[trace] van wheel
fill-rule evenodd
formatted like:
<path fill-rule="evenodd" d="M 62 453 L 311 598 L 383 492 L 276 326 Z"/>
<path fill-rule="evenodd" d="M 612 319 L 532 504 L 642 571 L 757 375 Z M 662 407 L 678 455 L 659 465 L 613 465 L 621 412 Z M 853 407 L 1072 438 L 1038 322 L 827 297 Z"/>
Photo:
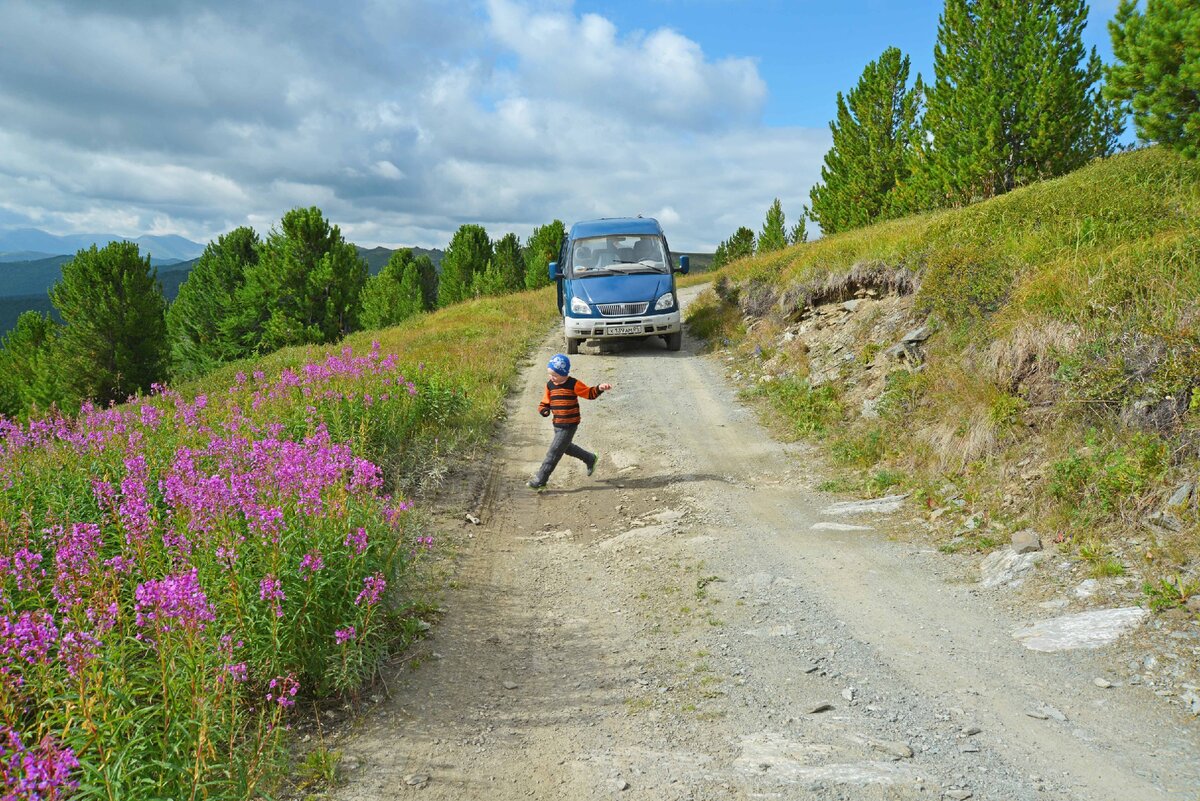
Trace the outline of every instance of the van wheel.
<path fill-rule="evenodd" d="M 677 351 L 681 350 L 682 342 L 682 331 L 678 331 L 673 333 L 665 335 L 664 338 L 668 351 Z"/>
<path fill-rule="evenodd" d="M 578 354 L 580 340 L 575 338 L 567 337 L 566 340 L 566 346 L 567 354 L 572 355 Z"/>

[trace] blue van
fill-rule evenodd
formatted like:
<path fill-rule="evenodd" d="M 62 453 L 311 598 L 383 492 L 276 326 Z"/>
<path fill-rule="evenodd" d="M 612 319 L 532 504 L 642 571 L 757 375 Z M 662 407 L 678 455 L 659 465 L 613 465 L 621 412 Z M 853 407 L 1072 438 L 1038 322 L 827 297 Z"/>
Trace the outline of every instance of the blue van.
<path fill-rule="evenodd" d="M 576 354 L 582 341 L 663 336 L 668 350 L 678 351 L 682 343 L 681 317 L 674 277 L 675 272 L 685 274 L 689 271 L 688 256 L 681 255 L 676 269 L 665 237 L 659 223 L 654 218 L 609 218 L 574 223 L 568 233 L 557 261 L 549 264 L 549 278 L 557 282 L 559 311 L 563 314 L 567 354 Z"/>

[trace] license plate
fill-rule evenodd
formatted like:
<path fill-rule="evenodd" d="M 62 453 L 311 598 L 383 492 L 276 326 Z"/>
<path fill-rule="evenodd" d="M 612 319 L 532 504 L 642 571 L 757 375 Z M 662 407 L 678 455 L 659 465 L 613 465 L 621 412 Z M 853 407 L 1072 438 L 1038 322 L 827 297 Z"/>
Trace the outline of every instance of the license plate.
<path fill-rule="evenodd" d="M 607 334 L 613 336 L 642 334 L 644 329 L 640 326 L 615 326 L 606 329 Z"/>

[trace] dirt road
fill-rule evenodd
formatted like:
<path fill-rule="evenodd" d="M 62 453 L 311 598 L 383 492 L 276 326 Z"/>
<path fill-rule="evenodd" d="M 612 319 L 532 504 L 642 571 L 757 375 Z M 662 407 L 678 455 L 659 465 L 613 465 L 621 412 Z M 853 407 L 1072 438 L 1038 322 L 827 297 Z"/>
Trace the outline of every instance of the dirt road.
<path fill-rule="evenodd" d="M 550 438 L 549 424 L 535 413 L 555 339 L 533 357 L 511 412 L 478 526 L 469 528 L 457 588 L 446 593 L 446 614 L 426 644 L 426 663 L 390 687 L 391 694 L 340 747 L 352 767 L 333 797 L 349 801 L 406 797 L 433 799 L 952 799 L 1133 801 L 1200 798 L 1200 726 L 1157 700 L 1150 688 L 1127 685 L 1117 677 L 1120 647 L 1043 653 L 1027 650 L 1011 634 L 1037 616 L 996 590 L 981 590 L 973 563 L 887 537 L 917 514 L 904 508 L 890 516 L 823 514 L 836 499 L 819 493 L 820 465 L 814 451 L 773 441 L 737 399 L 718 360 L 698 355 L 695 342 L 672 354 L 659 342 L 573 357 L 573 373 L 589 383 L 610 382 L 616 387 L 597 402 L 584 402 L 578 442 L 603 454 L 596 475 L 588 479 L 581 464 L 566 458 L 540 496 L 524 488 Z M 1107 675 L 1116 686 L 1096 686 Z"/>

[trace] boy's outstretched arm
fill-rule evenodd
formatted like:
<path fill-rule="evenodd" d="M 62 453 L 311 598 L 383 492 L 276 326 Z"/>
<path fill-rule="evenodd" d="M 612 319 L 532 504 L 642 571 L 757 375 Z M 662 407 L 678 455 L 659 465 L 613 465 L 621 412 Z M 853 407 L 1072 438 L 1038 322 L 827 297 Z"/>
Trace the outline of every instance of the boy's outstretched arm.
<path fill-rule="evenodd" d="M 578 396 L 589 400 L 593 400 L 597 398 L 604 392 L 612 388 L 612 384 L 604 383 L 600 384 L 594 387 L 590 387 L 576 379 L 575 386 L 575 392 Z"/>
<path fill-rule="evenodd" d="M 549 388 L 544 388 L 543 397 L 541 401 L 538 405 L 538 411 L 541 416 L 546 417 L 551 415 Z"/>

